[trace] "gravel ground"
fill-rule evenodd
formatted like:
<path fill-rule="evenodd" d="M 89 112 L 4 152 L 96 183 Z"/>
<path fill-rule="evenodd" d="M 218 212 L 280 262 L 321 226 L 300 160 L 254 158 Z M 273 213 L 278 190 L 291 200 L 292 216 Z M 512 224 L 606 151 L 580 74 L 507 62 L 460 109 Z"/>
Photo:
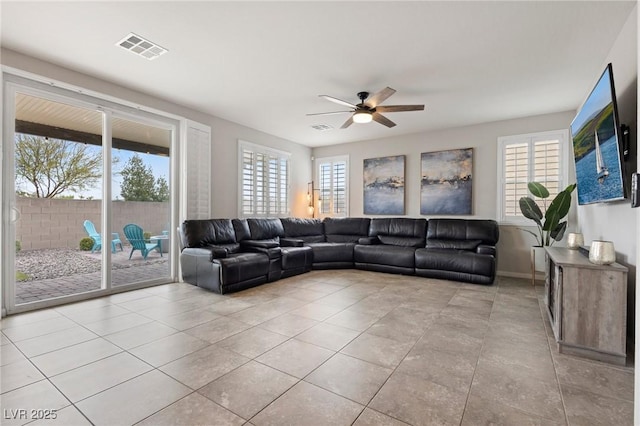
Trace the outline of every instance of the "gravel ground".
<path fill-rule="evenodd" d="M 38 250 L 25 250 L 21 251 L 16 254 L 16 270 L 26 274 L 20 281 L 34 281 L 100 271 L 101 265 L 101 261 L 95 257 L 99 256 L 92 257 L 81 251 L 72 249 L 42 249 Z M 114 261 L 112 264 L 112 269 L 120 269 L 163 262 L 167 262 L 167 257 L 160 259 L 149 259 L 145 261 L 132 260 L 127 263 L 118 263 L 114 255 Z M 118 252 L 120 258 L 123 252 Z M 128 253 L 124 259 L 128 259 Z"/>

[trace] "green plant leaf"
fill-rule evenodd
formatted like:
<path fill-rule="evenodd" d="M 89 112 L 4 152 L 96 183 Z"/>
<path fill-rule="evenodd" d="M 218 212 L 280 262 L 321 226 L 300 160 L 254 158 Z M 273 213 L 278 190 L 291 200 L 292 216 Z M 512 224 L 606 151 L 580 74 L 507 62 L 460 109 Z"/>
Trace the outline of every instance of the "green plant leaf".
<path fill-rule="evenodd" d="M 542 226 L 541 221 L 543 217 L 541 210 L 537 204 L 532 198 L 528 197 L 522 197 L 519 201 L 520 210 L 525 217 L 534 221 L 540 226 Z"/>
<path fill-rule="evenodd" d="M 558 225 L 555 229 L 550 232 L 550 236 L 556 241 L 561 241 L 567 228 L 567 223 L 566 221 L 558 224 Z"/>
<path fill-rule="evenodd" d="M 567 216 L 571 203 L 571 194 L 575 188 L 575 184 L 571 184 L 557 195 L 545 213 L 545 222 L 543 228 L 546 231 L 554 230 L 559 224 L 561 219 Z"/>
<path fill-rule="evenodd" d="M 528 184 L 528 188 L 531 193 L 536 197 L 544 199 L 548 198 L 550 194 L 549 192 L 543 184 L 536 182 L 529 182 Z"/>

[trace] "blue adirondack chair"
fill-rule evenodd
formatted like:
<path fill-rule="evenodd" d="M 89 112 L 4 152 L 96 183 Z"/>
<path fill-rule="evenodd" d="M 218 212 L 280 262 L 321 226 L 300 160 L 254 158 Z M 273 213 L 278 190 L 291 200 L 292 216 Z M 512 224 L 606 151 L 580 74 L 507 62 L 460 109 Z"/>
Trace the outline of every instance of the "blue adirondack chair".
<path fill-rule="evenodd" d="M 83 225 L 85 230 L 88 234 L 90 238 L 94 241 L 91 251 L 92 253 L 97 250 L 100 250 L 102 245 L 101 238 L 100 234 L 96 230 L 94 225 L 90 220 L 85 220 Z M 116 253 L 116 248 L 119 244 L 121 252 L 123 250 L 123 246 L 118 233 L 112 233 L 111 248 L 112 253 Z"/>
<path fill-rule="evenodd" d="M 124 226 L 124 233 L 127 239 L 130 243 L 132 245 L 132 249 L 129 258 L 130 260 L 132 255 L 135 250 L 140 250 L 142 254 L 145 260 L 151 251 L 157 250 L 162 258 L 162 254 L 161 243 L 159 239 L 154 243 L 147 243 L 144 238 L 143 229 L 139 226 L 135 224 L 128 224 Z"/>

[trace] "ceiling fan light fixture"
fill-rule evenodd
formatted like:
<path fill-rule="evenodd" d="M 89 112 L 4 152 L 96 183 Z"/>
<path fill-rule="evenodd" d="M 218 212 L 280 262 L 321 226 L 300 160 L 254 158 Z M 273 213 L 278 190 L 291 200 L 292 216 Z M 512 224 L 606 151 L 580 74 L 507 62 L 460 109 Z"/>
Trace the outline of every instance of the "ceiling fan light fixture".
<path fill-rule="evenodd" d="M 372 115 L 370 112 L 364 111 L 360 111 L 356 113 L 352 116 L 353 122 L 362 124 L 364 123 L 368 123 L 372 121 Z"/>

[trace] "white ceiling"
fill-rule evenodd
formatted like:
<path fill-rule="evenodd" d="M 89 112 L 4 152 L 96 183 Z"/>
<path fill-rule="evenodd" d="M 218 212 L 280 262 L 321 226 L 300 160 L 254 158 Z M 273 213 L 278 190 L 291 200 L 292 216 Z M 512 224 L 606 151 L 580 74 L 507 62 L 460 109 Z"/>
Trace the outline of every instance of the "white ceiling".
<path fill-rule="evenodd" d="M 1 2 L 1 42 L 4 47 L 131 88 L 292 141 L 314 147 L 577 109 L 603 70 L 603 61 L 636 2 L 589 1 L 511 2 L 451 1 L 375 2 L 268 2 Z M 388 85 L 398 91 L 383 104 L 426 104 L 425 111 L 386 114 L 397 126 L 390 129 L 376 123 L 356 124 L 345 130 L 338 130 L 349 114 L 307 118 L 305 114 L 343 109 L 317 96 L 324 93 L 357 104 L 357 91 L 375 92 Z M 169 49 L 168 53 L 151 62 L 114 45 L 131 31 Z M 316 124 L 329 124 L 336 129 L 322 132 L 309 127 Z"/>

